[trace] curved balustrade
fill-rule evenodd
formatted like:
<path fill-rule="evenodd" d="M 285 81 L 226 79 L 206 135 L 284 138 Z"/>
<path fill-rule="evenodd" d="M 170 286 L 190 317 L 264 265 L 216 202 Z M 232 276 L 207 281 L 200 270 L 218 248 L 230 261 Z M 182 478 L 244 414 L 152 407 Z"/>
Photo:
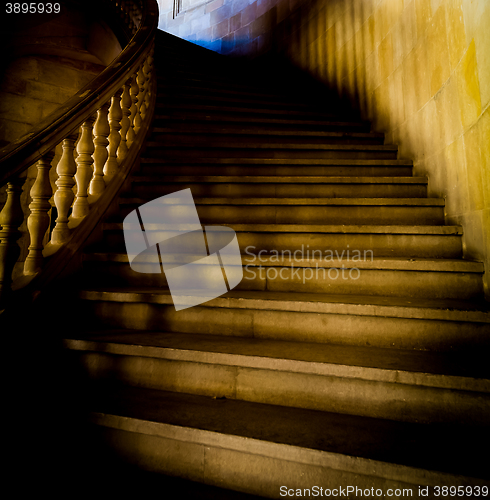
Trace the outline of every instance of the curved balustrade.
<path fill-rule="evenodd" d="M 106 0 L 104 6 L 112 19 L 119 17 L 120 28 L 127 38 L 127 45 L 118 57 L 97 77 L 46 119 L 29 134 L 0 151 L 0 186 L 6 185 L 7 198 L 0 215 L 0 305 L 0 310 L 12 295 L 12 272 L 16 269 L 15 288 L 28 288 L 35 281 L 38 289 L 59 274 L 66 263 L 81 246 L 116 196 L 137 159 L 152 119 L 156 89 L 156 77 L 153 67 L 154 40 L 158 22 L 158 8 L 155 0 Z M 35 180 L 29 192 L 31 202 L 24 214 L 20 196 L 26 188 L 27 169 L 31 167 L 35 168 Z M 30 239 L 24 262 L 19 262 L 21 251 L 18 241 L 22 235 L 21 227 L 26 227 Z M 56 178 L 54 191 L 50 177 Z M 51 222 L 54 212 L 57 218 Z M 24 266 L 19 274 L 19 265 Z"/>

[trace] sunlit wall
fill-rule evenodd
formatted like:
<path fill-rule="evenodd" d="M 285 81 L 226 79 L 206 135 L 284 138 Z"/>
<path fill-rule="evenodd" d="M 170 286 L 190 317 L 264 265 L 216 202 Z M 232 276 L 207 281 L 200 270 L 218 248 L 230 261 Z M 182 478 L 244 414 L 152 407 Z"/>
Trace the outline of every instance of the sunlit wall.
<path fill-rule="evenodd" d="M 430 196 L 445 197 L 447 221 L 464 225 L 464 250 L 467 257 L 485 261 L 490 271 L 490 113 L 488 107 L 490 95 L 490 0 L 258 0 L 250 3 L 246 0 L 215 0 L 173 17 L 173 12 L 162 10 L 161 28 L 222 53 L 254 56 L 265 53 L 280 53 L 355 103 L 365 118 L 373 119 L 374 129 L 386 132 L 387 142 L 400 145 L 400 157 L 414 160 L 416 174 L 428 175 Z M 487 270 L 487 292 L 490 280 Z"/>

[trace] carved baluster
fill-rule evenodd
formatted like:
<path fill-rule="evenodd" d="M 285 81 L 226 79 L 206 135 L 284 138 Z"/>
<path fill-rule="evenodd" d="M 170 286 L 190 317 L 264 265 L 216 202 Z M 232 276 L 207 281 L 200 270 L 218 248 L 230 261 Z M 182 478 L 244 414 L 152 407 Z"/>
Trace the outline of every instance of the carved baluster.
<path fill-rule="evenodd" d="M 91 116 L 81 125 L 82 131 L 76 150 L 78 154 L 76 159 L 77 169 L 75 176 L 77 187 L 76 199 L 73 207 L 72 218 L 76 219 L 80 219 L 86 216 L 89 212 L 88 193 L 88 187 L 93 174 L 93 159 L 92 155 L 94 151 L 94 146 L 92 134 L 95 116 Z"/>
<path fill-rule="evenodd" d="M 137 75 L 137 83 L 139 88 L 138 101 L 139 104 L 140 126 L 143 121 L 146 114 L 145 91 L 146 93 L 146 76 L 145 71 L 146 61 L 140 68 Z"/>
<path fill-rule="evenodd" d="M 124 89 L 121 100 L 122 108 L 122 112 L 121 129 L 120 133 L 121 139 L 117 154 L 120 161 L 125 158 L 127 154 L 128 150 L 128 135 L 130 127 L 130 121 L 131 109 L 132 102 L 130 93 L 131 83 L 131 78 L 124 85 Z"/>
<path fill-rule="evenodd" d="M 114 95 L 111 100 L 111 106 L 109 110 L 109 116 L 110 132 L 109 136 L 108 159 L 104 168 L 104 177 L 107 183 L 109 182 L 117 171 L 119 163 L 117 157 L 117 152 L 121 141 L 121 137 L 120 133 L 121 127 L 122 112 L 120 104 L 122 89 L 119 89 Z"/>
<path fill-rule="evenodd" d="M 32 201 L 29 206 L 30 214 L 27 220 L 27 226 L 30 237 L 29 251 L 24 264 L 24 274 L 29 275 L 34 274 L 41 269 L 43 258 L 42 252 L 43 248 L 43 239 L 49 226 L 50 219 L 48 213 L 51 207 L 49 200 L 52 194 L 52 190 L 49 175 L 50 167 L 55 154 L 54 150 L 49 152 L 40 159 L 37 164 L 37 177 L 30 191 Z"/>
<path fill-rule="evenodd" d="M 57 210 L 58 216 L 56 220 L 56 224 L 51 237 L 52 244 L 62 244 L 66 242 L 70 235 L 70 231 L 68 227 L 68 213 L 75 197 L 73 187 L 76 183 L 74 177 L 76 170 L 76 165 L 74 155 L 75 142 L 78 137 L 78 133 L 73 133 L 63 140 L 62 145 L 62 155 L 57 167 L 56 171 L 58 175 L 56 182 L 57 189 L 54 196 L 54 202 Z"/>
<path fill-rule="evenodd" d="M 131 92 L 130 90 L 132 100 L 131 113 L 130 121 L 133 129 L 134 135 L 130 132 L 130 135 L 133 136 L 131 141 L 129 142 L 128 146 L 130 146 L 138 132 L 141 126 L 141 118 L 139 114 L 137 105 L 138 101 L 138 95 L 139 89 L 137 81 L 136 75 L 133 75 L 131 87 Z"/>
<path fill-rule="evenodd" d="M 18 229 L 22 223 L 24 218 L 20 200 L 24 178 L 13 180 L 7 184 L 7 200 L 0 214 L 0 299 L 5 299 L 9 294 L 11 290 L 12 276 L 12 272 L 16 262 L 20 254 L 20 248 L 17 241 L 22 234 Z"/>
<path fill-rule="evenodd" d="M 89 194 L 91 195 L 100 196 L 104 191 L 106 184 L 104 177 L 104 169 L 108 156 L 108 152 L 107 147 L 109 143 L 108 137 L 110 132 L 108 117 L 108 111 L 110 102 L 103 105 L 97 112 L 97 118 L 94 127 L 94 143 L 95 145 L 93 157 L 94 161 L 94 174 L 89 186 Z"/>
<path fill-rule="evenodd" d="M 150 106 L 151 88 L 151 81 L 153 65 L 153 53 L 154 49 L 152 48 L 148 56 L 147 61 L 147 65 L 148 69 L 147 74 L 147 91 L 145 96 L 146 108 L 148 110 Z"/>

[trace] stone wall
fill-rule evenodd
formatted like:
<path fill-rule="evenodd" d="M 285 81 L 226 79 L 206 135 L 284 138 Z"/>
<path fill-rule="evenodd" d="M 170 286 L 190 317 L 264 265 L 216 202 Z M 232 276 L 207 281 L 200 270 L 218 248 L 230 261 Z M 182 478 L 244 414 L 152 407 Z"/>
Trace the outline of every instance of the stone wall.
<path fill-rule="evenodd" d="M 160 18 L 159 28 L 165 31 L 210 49 L 224 54 L 241 55 L 258 54 L 266 49 L 266 41 L 272 33 L 276 20 L 276 13 L 275 0 L 214 0 L 201 2 L 197 7 L 175 14 L 174 0 L 159 0 Z M 289 15 L 289 1 L 288 8 L 282 14 Z"/>
<path fill-rule="evenodd" d="M 258 0 L 245 6 L 240 0 L 225 1 L 222 5 L 188 23 L 176 19 L 166 20 L 169 31 L 223 53 L 254 56 L 266 53 L 279 53 L 357 105 L 363 116 L 374 121 L 374 129 L 386 133 L 388 143 L 399 144 L 401 158 L 414 159 L 415 174 L 428 175 L 430 196 L 445 197 L 447 222 L 464 225 L 464 251 L 466 257 L 485 261 L 487 272 L 486 285 L 488 294 L 490 286 L 490 82 L 490 1 L 481 0 Z M 209 10 L 223 0 L 216 0 L 205 7 Z M 204 23 L 201 31 L 193 32 L 200 22 Z"/>
<path fill-rule="evenodd" d="M 27 15 L 24 19 L 17 18 L 18 24 L 6 28 L 2 34 L 5 52 L 4 57 L 4 64 L 0 70 L 0 147 L 21 137 L 96 76 L 121 52 L 121 47 L 115 36 L 105 23 L 74 7 L 64 5 L 61 13 L 56 16 Z"/>

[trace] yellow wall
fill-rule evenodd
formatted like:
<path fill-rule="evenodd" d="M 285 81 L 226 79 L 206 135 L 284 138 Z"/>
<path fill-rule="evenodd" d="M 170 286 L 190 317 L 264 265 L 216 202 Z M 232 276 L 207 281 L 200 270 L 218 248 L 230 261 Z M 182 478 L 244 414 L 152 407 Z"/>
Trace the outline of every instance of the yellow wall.
<path fill-rule="evenodd" d="M 447 222 L 464 225 L 464 256 L 486 262 L 486 291 L 490 294 L 490 114 L 488 107 L 490 95 L 490 0 L 255 0 L 242 5 L 242 0 L 217 0 L 201 8 L 216 9 L 189 23 L 177 18 L 164 23 L 181 23 L 173 28 L 176 35 L 202 43 L 208 36 L 210 48 L 235 55 L 255 56 L 276 51 L 356 104 L 364 117 L 372 120 L 375 129 L 386 133 L 387 143 L 399 144 L 400 158 L 413 159 L 415 167 L 414 173 L 429 176 L 429 196 L 445 198 Z M 229 18 L 227 35 L 220 40 L 214 33 L 213 22 L 225 23 L 224 18 Z M 206 20 L 207 31 L 191 33 L 194 25 L 196 30 Z"/>
<path fill-rule="evenodd" d="M 241 30 L 248 29 L 249 37 L 244 39 L 236 36 L 232 54 L 253 56 L 277 51 L 357 105 L 364 117 L 373 121 L 375 129 L 386 133 L 387 143 L 399 144 L 400 158 L 413 159 L 416 174 L 429 176 L 429 197 L 445 197 L 447 223 L 463 224 L 465 257 L 485 261 L 487 294 L 490 288 L 490 113 L 488 108 L 490 96 L 490 0 L 255 0 L 247 9 L 255 8 L 256 15 L 241 24 Z M 234 4 L 233 0 L 225 0 L 223 8 Z"/>
<path fill-rule="evenodd" d="M 330 1 L 326 0 L 309 5 L 307 15 L 302 15 L 295 49 L 282 46 L 298 64 L 358 102 L 364 116 L 374 120 L 375 129 L 387 132 L 387 142 L 400 145 L 400 158 L 414 159 L 415 173 L 429 176 L 429 195 L 446 198 L 446 213 L 448 222 L 464 225 L 464 250 L 467 257 L 485 260 L 489 286 L 490 255 L 490 0 L 358 0 Z"/>

